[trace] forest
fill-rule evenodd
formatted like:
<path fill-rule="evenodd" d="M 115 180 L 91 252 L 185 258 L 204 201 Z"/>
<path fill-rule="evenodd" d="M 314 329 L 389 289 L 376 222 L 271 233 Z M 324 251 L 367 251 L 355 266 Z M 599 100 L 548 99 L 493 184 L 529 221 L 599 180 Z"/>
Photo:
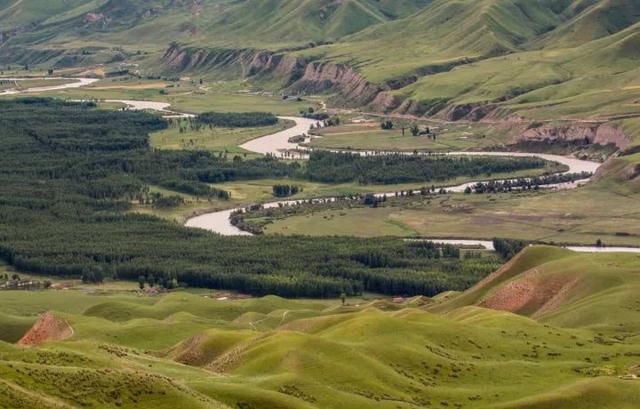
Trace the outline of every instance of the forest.
<path fill-rule="evenodd" d="M 469 186 L 464 190 L 467 194 L 472 192 L 480 194 L 495 193 L 501 193 L 510 192 L 514 190 L 537 190 L 541 187 L 546 186 L 567 183 L 572 183 L 590 178 L 594 174 L 584 171 L 579 173 L 572 173 L 545 175 L 537 177 L 512 179 L 511 180 L 478 182 L 474 186 Z"/>
<path fill-rule="evenodd" d="M 274 115 L 270 113 L 260 112 L 229 113 L 211 112 L 206 112 L 196 116 L 196 122 L 216 127 L 226 127 L 231 128 L 236 127 L 257 127 L 274 125 L 278 122 L 278 118 Z"/>
<path fill-rule="evenodd" d="M 539 169 L 545 167 L 545 161 L 537 158 L 481 157 L 463 157 L 436 155 L 410 155 L 394 154 L 367 156 L 348 153 L 337 153 L 316 151 L 311 154 L 308 163 L 306 173 L 308 179 L 315 181 L 331 183 L 357 182 L 361 184 L 397 184 L 404 183 L 441 181 L 461 176 L 472 176 L 479 175 L 490 176 L 495 173 L 512 172 L 530 169 Z"/>
<path fill-rule="evenodd" d="M 148 133 L 165 127 L 164 120 L 151 114 L 100 110 L 89 104 L 72 104 L 53 100 L 29 98 L 12 101 L 0 101 L 2 137 L 0 143 L 3 160 L 0 164 L 0 257 L 20 271 L 55 276 L 70 276 L 98 282 L 108 277 L 134 280 L 152 275 L 160 282 L 178 282 L 184 285 L 236 290 L 255 295 L 274 294 L 290 297 L 334 297 L 344 292 L 350 295 L 373 291 L 385 294 L 432 295 L 444 290 L 463 290 L 497 268 L 499 261 L 493 257 L 474 259 L 460 258 L 448 251 L 439 252 L 437 257 L 425 247 L 407 243 L 398 238 L 363 239 L 346 237 L 222 237 L 201 230 L 191 229 L 150 216 L 130 213 L 132 202 L 152 183 L 183 191 L 192 190 L 208 196 L 212 191 L 198 176 L 208 168 L 224 174 L 224 169 L 235 169 L 238 175 L 286 173 L 293 167 L 266 158 L 254 161 L 228 161 L 204 152 L 156 152 L 148 146 Z"/>

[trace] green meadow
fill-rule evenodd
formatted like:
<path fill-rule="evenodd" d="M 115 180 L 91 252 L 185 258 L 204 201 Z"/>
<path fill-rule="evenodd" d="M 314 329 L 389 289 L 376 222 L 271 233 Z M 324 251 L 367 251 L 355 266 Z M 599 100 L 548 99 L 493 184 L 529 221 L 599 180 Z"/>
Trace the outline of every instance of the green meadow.
<path fill-rule="evenodd" d="M 45 407 L 97 406 L 102 407 L 170 407 L 177 405 L 207 408 L 342 408 L 373 408 L 455 407 L 466 408 L 636 408 L 640 394 L 638 359 L 637 317 L 640 309 L 634 297 L 639 285 L 637 255 L 619 254 L 607 255 L 579 254 L 546 247 L 535 247 L 526 250 L 509 264 L 465 293 L 430 299 L 422 297 L 401 300 L 357 298 L 345 300 L 287 300 L 272 296 L 255 299 L 237 299 L 229 293 L 176 291 L 151 297 L 130 289 L 102 291 L 64 290 L 2 292 L 0 322 L 3 330 L 0 340 L 0 382 L 4 407 L 26 408 L 36 404 Z M 37 347 L 22 347 L 12 344 L 47 310 L 73 328 L 73 335 L 65 340 L 45 342 Z M 504 300 L 504 292 L 517 282 L 525 289 L 519 306 Z M 561 298 L 546 291 L 552 284 L 564 288 Z M 502 312 L 485 306 L 504 307 Z"/>

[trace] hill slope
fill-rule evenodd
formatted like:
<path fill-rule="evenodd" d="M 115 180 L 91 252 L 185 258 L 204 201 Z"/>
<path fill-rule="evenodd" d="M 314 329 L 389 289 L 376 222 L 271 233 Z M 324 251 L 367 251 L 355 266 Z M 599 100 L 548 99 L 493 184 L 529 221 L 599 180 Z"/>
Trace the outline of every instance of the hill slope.
<path fill-rule="evenodd" d="M 640 309 L 636 295 L 640 287 L 640 260 L 637 255 L 608 253 L 600 254 L 577 253 L 552 247 L 534 246 L 524 250 L 503 267 L 460 296 L 433 308 L 438 311 L 450 311 L 465 305 L 473 305 L 512 312 L 530 317 L 542 322 L 564 327 L 596 329 L 600 331 L 614 331 L 620 334 L 635 334 L 640 328 L 635 318 Z"/>
<path fill-rule="evenodd" d="M 338 301 L 309 302 L 284 300 L 276 297 L 250 300 L 218 300 L 181 292 L 150 298 L 127 293 L 90 294 L 71 290 L 34 293 L 14 292 L 0 299 L 0 307 L 16 316 L 27 315 L 45 306 L 56 305 L 56 317 L 68 323 L 74 330 L 73 337 L 26 349 L 0 341 L 1 404 L 11 407 L 29 407 L 35 398 L 45 407 L 94 404 L 103 407 L 170 407 L 174 405 L 208 408 L 230 407 L 239 408 L 406 408 L 447 406 L 469 408 L 599 407 L 633 408 L 640 393 L 640 383 L 619 378 L 636 374 L 640 345 L 637 338 L 627 337 L 622 343 L 612 337 L 623 330 L 613 328 L 600 335 L 588 328 L 577 330 L 551 326 L 512 313 L 465 305 L 443 315 L 427 312 L 423 309 L 380 300 L 362 301 L 341 307 Z M 509 271 L 528 270 L 536 266 L 533 257 L 549 249 L 543 248 L 521 255 Z M 546 265 L 575 256 L 564 253 L 549 255 Z M 0 315 L 0 329 L 10 320 Z M 612 259 L 600 259 L 596 261 L 606 266 Z"/>
<path fill-rule="evenodd" d="M 201 76 L 250 77 L 257 85 L 271 88 L 288 87 L 303 77 L 304 83 L 290 88 L 292 92 L 339 92 L 332 102 L 403 114 L 434 115 L 447 119 L 513 118 L 609 118 L 638 114 L 637 50 L 640 10 L 636 2 L 617 0 L 594 1 L 590 0 L 535 1 L 523 0 L 404 0 L 400 1 L 350 0 L 239 0 L 122 0 L 53 2 L 44 8 L 39 0 L 16 2 L 5 2 L 0 12 L 0 27 L 4 27 L 0 62 L 63 67 L 101 63 L 121 70 L 122 64 L 134 65 L 141 74 L 196 72 Z M 176 64 L 175 59 L 160 58 L 167 50 L 197 54 L 199 63 Z"/>

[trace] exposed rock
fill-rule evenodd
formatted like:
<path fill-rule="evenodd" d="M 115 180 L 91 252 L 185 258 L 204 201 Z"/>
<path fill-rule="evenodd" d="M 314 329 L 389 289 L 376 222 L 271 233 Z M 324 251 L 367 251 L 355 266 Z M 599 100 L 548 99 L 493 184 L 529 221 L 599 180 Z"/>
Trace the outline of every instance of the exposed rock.
<path fill-rule="evenodd" d="M 312 93 L 337 92 L 344 104 L 363 106 L 373 102 L 380 92 L 384 91 L 383 87 L 366 81 L 356 70 L 345 65 L 312 61 L 277 53 L 252 49 L 219 49 L 185 48 L 174 45 L 165 52 L 162 60 L 166 67 L 175 72 L 195 70 L 214 70 L 240 73 L 245 77 L 252 77 L 277 80 L 283 83 L 282 87 L 286 92 L 297 93 Z"/>
<path fill-rule="evenodd" d="M 55 317 L 52 312 L 47 312 L 40 317 L 39 319 L 18 342 L 19 345 L 28 346 L 35 346 L 43 343 L 47 341 L 58 341 L 66 339 L 72 336 L 74 332 L 72 328 L 65 320 Z"/>
<path fill-rule="evenodd" d="M 366 81 L 357 71 L 344 65 L 329 63 L 323 63 L 313 62 L 306 65 L 303 76 L 299 79 L 289 85 L 288 89 L 298 92 L 313 93 L 332 91 L 338 91 L 349 105 L 366 105 L 372 102 L 383 89 L 379 86 Z"/>
<path fill-rule="evenodd" d="M 640 176 L 640 164 L 629 164 L 623 171 L 623 178 L 628 181 L 629 180 L 633 180 Z"/>
<path fill-rule="evenodd" d="M 91 24 L 105 19 L 105 15 L 101 13 L 88 13 L 83 16 L 82 22 L 85 24 Z"/>
<path fill-rule="evenodd" d="M 598 144 L 602 145 L 613 144 L 622 149 L 628 146 L 631 140 L 624 132 L 622 128 L 611 124 L 573 124 L 564 126 L 544 125 L 528 129 L 519 136 L 519 141 L 535 141 L 554 140 L 577 141 L 582 140 L 591 144 Z"/>
<path fill-rule="evenodd" d="M 390 112 L 400 107 L 403 103 L 401 98 L 395 96 L 388 92 L 380 92 L 375 98 L 370 105 L 371 109 L 376 112 Z"/>
<path fill-rule="evenodd" d="M 495 105 L 484 103 L 468 103 L 470 104 L 450 105 L 441 111 L 439 115 L 450 121 L 468 120 L 475 121 L 479 121 L 491 114 L 496 109 Z"/>
<path fill-rule="evenodd" d="M 575 277 L 569 276 L 547 277 L 538 268 L 528 271 L 515 279 L 506 283 L 482 300 L 479 305 L 483 307 L 517 313 L 526 313 L 536 317 L 552 311 L 561 306 L 578 281 Z"/>

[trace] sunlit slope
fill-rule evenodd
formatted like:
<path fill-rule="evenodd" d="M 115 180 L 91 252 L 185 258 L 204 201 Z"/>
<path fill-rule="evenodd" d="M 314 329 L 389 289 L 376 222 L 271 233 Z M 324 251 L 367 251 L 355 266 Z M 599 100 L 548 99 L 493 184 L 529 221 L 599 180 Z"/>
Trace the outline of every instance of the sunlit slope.
<path fill-rule="evenodd" d="M 567 22 L 539 40 L 535 46 L 552 45 L 557 48 L 576 46 L 616 33 L 636 23 L 640 12 L 640 6 L 637 2 L 624 0 L 582 0 L 574 2 L 565 10 L 564 15 L 572 17 Z"/>
<path fill-rule="evenodd" d="M 327 48 L 328 55 L 339 59 L 348 54 L 369 80 L 379 81 L 408 74 L 435 64 L 467 58 L 482 58 L 516 50 L 527 41 L 552 29 L 562 21 L 561 13 L 569 1 L 552 1 L 532 2 L 524 0 L 486 0 L 478 1 L 458 0 L 454 1 L 436 0 L 419 12 L 400 20 L 386 24 L 372 27 Z M 393 50 L 392 55 L 383 50 Z"/>
<path fill-rule="evenodd" d="M 374 0 L 324 0 L 320 1 L 300 0 L 246 0 L 240 1 L 220 0 L 186 1 L 152 0 L 84 0 L 82 7 L 62 2 L 65 6 L 55 10 L 52 5 L 39 8 L 37 0 L 24 0 L 27 4 L 19 7 L 26 10 L 35 9 L 39 11 L 37 18 L 31 13 L 25 23 L 41 23 L 26 30 L 32 33 L 13 40 L 12 44 L 45 42 L 50 45 L 67 43 L 71 46 L 80 36 L 95 45 L 112 44 L 137 44 L 142 47 L 157 47 L 165 50 L 172 41 L 201 45 L 224 45 L 241 48 L 249 47 L 268 48 L 304 45 L 309 42 L 333 41 L 371 26 L 407 16 L 423 7 L 429 0 L 378 1 Z M 20 21 L 14 21 L 0 14 L 0 24 L 20 25 Z M 32 44 L 38 48 L 43 44 Z"/>
<path fill-rule="evenodd" d="M 409 99 L 422 106 L 419 113 L 425 113 L 440 105 L 490 104 L 504 115 L 516 113 L 527 117 L 544 119 L 567 117 L 609 117 L 615 114 L 638 114 L 637 100 L 639 89 L 637 79 L 638 56 L 637 49 L 640 36 L 640 25 L 635 24 L 613 35 L 586 43 L 576 48 L 520 52 L 506 56 L 497 57 L 454 68 L 448 72 L 422 77 L 414 83 L 394 92 L 397 97 Z"/>
<path fill-rule="evenodd" d="M 306 41 L 334 41 L 346 35 L 358 32 L 368 27 L 388 22 L 410 14 L 429 2 L 429 0 L 403 0 L 399 1 L 351 0 L 336 1 L 332 0 L 313 1 L 305 0 L 248 0 L 231 7 L 210 25 L 201 25 L 202 32 L 231 42 L 238 41 L 242 44 L 277 44 L 281 43 L 302 44 Z"/>
<path fill-rule="evenodd" d="M 104 2 L 106 0 L 2 0 L 0 3 L 0 30 L 8 30 L 26 25 L 43 22 L 47 19 L 85 9 L 88 10 Z"/>
<path fill-rule="evenodd" d="M 599 254 L 579 253 L 543 246 L 534 246 L 524 250 L 501 269 L 458 297 L 434 308 L 439 311 L 454 309 L 464 305 L 475 305 L 512 312 L 534 318 L 539 321 L 563 327 L 580 328 L 589 328 L 600 331 L 615 332 L 623 336 L 634 336 L 640 329 L 636 318 L 640 311 L 640 302 L 636 299 L 640 286 L 640 257 L 634 254 L 610 253 Z"/>
<path fill-rule="evenodd" d="M 419 115 L 439 115 L 448 119 L 461 119 L 457 111 L 461 105 L 463 114 L 476 106 L 488 106 L 482 113 L 500 119 L 513 115 L 534 119 L 608 118 L 639 113 L 638 52 L 639 12 L 637 2 L 618 0 L 593 1 L 589 0 L 536 1 L 522 0 L 404 0 L 400 1 L 350 0 L 245 0 L 241 1 L 219 0 L 191 1 L 129 0 L 55 2 L 39 8 L 37 0 L 25 0 L 19 4 L 6 1 L 0 15 L 0 24 L 11 25 L 15 22 L 8 10 L 21 10 L 29 24 L 9 35 L 0 50 L 3 62 L 51 64 L 61 68 L 76 65 L 134 63 L 143 71 L 158 74 L 174 63 L 160 58 L 173 42 L 194 52 L 203 49 L 198 61 L 212 61 L 216 64 L 186 63 L 179 69 L 207 76 L 207 71 L 223 70 L 227 77 L 247 75 L 246 62 L 239 55 L 246 49 L 268 50 L 321 64 L 326 62 L 343 64 L 356 69 L 362 80 L 349 73 L 336 88 L 349 87 L 348 80 L 363 85 L 362 79 L 375 84 L 389 93 L 369 108 Z M 259 85 L 276 88 L 302 75 L 289 60 L 270 75 L 253 78 Z M 330 70 L 306 80 L 321 82 L 311 88 L 334 90 L 324 82 L 332 74 Z M 347 98 L 372 101 L 352 92 Z M 252 67 L 261 72 L 270 67 Z"/>
<path fill-rule="evenodd" d="M 639 340 L 633 337 L 619 338 L 614 335 L 626 333 L 614 327 L 609 331 L 608 317 L 596 316 L 590 319 L 603 323 L 603 335 L 580 323 L 581 329 L 562 329 L 556 317 L 544 318 L 552 325 L 508 312 L 463 305 L 442 315 L 409 306 L 443 302 L 424 299 L 409 300 L 406 305 L 383 301 L 357 301 L 342 307 L 339 301 L 291 301 L 275 297 L 247 300 L 221 300 L 180 292 L 158 297 L 142 297 L 124 293 L 98 296 L 70 291 L 36 293 L 11 292 L 8 300 L 0 299 L 0 307 L 23 320 L 33 319 L 33 312 L 55 306 L 54 315 L 75 329 L 72 338 L 25 349 L 0 341 L 0 401 L 8 407 L 32 407 L 34 401 L 43 407 L 86 405 L 105 407 L 178 407 L 227 408 L 393 408 L 438 407 L 487 408 L 600 407 L 631 408 L 638 403 L 640 383 L 622 379 L 638 372 Z M 565 250 L 552 253 L 542 246 L 522 254 L 490 283 L 506 283 L 533 269 L 564 268 L 574 256 Z M 617 259 L 597 256 L 593 270 L 587 262 L 576 267 L 598 276 Z M 615 274 L 630 274 L 634 266 L 624 261 Z M 14 320 L 1 316 L 0 329 Z M 584 284 L 591 287 L 601 285 L 596 278 Z"/>

